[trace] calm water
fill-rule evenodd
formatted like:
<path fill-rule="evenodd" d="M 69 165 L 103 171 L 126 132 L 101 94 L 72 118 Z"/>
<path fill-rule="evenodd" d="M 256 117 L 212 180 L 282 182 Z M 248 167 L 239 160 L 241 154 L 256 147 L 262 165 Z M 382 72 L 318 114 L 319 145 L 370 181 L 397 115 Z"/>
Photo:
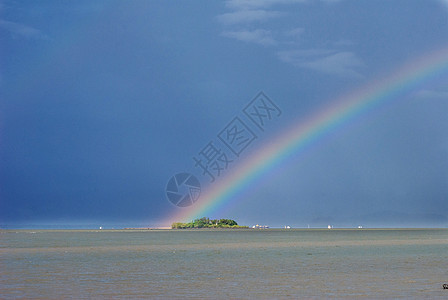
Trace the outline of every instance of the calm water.
<path fill-rule="evenodd" d="M 200 230 L 184 231 L 162 230 L 132 231 L 25 231 L 0 230 L 0 298 L 151 298 L 341 298 L 448 298 L 448 290 L 442 290 L 442 283 L 448 283 L 448 229 L 436 230 L 270 230 Z"/>

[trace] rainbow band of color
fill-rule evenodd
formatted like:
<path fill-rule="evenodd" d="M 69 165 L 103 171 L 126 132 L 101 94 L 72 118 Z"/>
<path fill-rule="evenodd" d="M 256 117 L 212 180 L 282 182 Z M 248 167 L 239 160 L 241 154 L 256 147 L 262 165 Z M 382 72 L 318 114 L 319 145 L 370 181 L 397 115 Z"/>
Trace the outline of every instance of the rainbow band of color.
<path fill-rule="evenodd" d="M 332 101 L 332 105 L 321 110 L 307 119 L 299 122 L 286 130 L 273 142 L 268 146 L 255 153 L 242 164 L 238 166 L 236 171 L 231 175 L 209 186 L 209 190 L 204 193 L 196 203 L 189 207 L 182 209 L 165 220 L 163 224 L 170 225 L 173 221 L 187 222 L 197 218 L 210 215 L 217 211 L 225 204 L 230 202 L 264 175 L 313 142 L 324 137 L 329 133 L 355 117 L 361 115 L 372 108 L 385 102 L 394 99 L 403 94 L 443 74 L 448 70 L 448 48 L 444 48 L 435 52 L 430 53 L 405 65 L 396 72 L 386 78 L 373 83 L 348 95 Z"/>

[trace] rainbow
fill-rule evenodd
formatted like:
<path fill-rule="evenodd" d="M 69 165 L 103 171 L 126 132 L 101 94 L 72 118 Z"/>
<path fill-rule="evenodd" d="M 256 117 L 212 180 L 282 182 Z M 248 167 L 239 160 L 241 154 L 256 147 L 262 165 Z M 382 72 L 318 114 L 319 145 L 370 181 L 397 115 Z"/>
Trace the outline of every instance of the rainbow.
<path fill-rule="evenodd" d="M 261 149 L 242 163 L 236 165 L 237 169 L 228 176 L 210 185 L 209 190 L 204 193 L 196 203 L 187 208 L 181 209 L 168 217 L 164 222 L 165 226 L 175 221 L 187 222 L 202 216 L 209 216 L 234 199 L 242 192 L 263 176 L 314 142 L 324 137 L 329 133 L 355 117 L 361 115 L 375 107 L 390 100 L 396 99 L 403 94 L 421 86 L 432 79 L 436 78 L 448 70 L 448 48 L 442 48 L 437 51 L 427 54 L 404 65 L 391 75 L 387 76 L 382 79 L 369 84 L 362 88 L 331 102 L 331 106 L 323 108 L 307 118 L 296 123 L 287 129 L 273 142 Z"/>

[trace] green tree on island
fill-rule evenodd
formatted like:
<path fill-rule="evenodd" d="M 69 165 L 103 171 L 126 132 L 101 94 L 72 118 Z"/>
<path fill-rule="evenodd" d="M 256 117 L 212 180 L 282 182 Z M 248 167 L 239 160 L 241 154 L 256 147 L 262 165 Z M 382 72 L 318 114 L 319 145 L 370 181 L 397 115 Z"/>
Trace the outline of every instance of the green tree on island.
<path fill-rule="evenodd" d="M 239 226 L 236 221 L 229 219 L 210 219 L 206 217 L 202 217 L 204 218 L 197 219 L 193 221 L 188 223 L 184 223 L 176 222 L 171 225 L 172 229 L 177 229 L 198 228 L 249 228 L 246 226 Z"/>

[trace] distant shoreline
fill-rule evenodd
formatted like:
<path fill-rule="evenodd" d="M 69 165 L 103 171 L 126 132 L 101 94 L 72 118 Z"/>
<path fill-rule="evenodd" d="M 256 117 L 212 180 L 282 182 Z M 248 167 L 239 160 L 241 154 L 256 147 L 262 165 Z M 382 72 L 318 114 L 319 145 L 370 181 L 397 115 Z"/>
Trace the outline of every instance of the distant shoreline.
<path fill-rule="evenodd" d="M 357 229 L 359 228 L 334 228 L 330 229 L 322 227 L 318 228 L 293 228 L 287 229 L 280 227 L 276 228 L 274 227 L 261 229 L 248 227 L 242 228 L 197 228 L 175 229 L 168 227 L 127 227 L 123 228 L 105 228 L 101 229 L 97 228 L 0 228 L 0 231 L 75 231 L 106 232 L 117 231 L 115 232 L 124 231 L 194 231 L 233 231 L 237 230 L 239 231 L 244 230 L 249 231 L 330 231 L 376 231 L 397 230 L 395 231 L 404 230 L 402 231 L 409 230 L 448 230 L 448 228 L 440 227 L 409 227 L 367 228 Z"/>

